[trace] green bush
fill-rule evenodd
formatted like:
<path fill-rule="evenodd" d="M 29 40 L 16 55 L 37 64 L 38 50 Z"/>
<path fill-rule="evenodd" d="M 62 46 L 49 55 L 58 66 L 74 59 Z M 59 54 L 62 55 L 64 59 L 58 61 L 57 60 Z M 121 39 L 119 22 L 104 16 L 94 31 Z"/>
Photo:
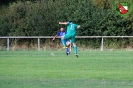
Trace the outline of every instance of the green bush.
<path fill-rule="evenodd" d="M 100 4 L 99 0 L 37 0 L 36 2 L 32 1 L 19 1 L 12 3 L 11 3 L 6 7 L 1 7 L 0 12 L 0 36 L 48 36 L 55 35 L 59 29 L 61 25 L 58 24 L 59 21 L 64 21 L 73 20 L 75 24 L 76 23 L 80 25 L 81 25 L 81 29 L 78 29 L 77 34 L 77 35 L 82 36 L 128 36 L 133 35 L 132 19 L 128 19 L 133 17 L 125 18 L 124 18 L 118 15 L 112 10 L 113 8 L 111 7 L 114 0 L 110 1 L 108 0 L 102 1 Z M 91 47 L 99 47 L 99 41 L 101 40 L 92 40 L 90 43 L 94 45 Z M 88 45 L 88 42 L 84 42 L 85 45 Z"/>

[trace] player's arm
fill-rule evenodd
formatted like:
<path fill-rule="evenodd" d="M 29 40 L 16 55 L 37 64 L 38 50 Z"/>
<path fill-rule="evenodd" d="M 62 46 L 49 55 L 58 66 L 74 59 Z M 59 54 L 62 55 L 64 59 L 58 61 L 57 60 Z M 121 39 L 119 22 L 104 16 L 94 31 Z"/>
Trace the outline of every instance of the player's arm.
<path fill-rule="evenodd" d="M 52 40 L 53 42 L 55 40 L 58 35 L 55 35 Z"/>
<path fill-rule="evenodd" d="M 59 22 L 59 24 L 62 24 L 67 25 L 69 23 L 67 22 Z"/>

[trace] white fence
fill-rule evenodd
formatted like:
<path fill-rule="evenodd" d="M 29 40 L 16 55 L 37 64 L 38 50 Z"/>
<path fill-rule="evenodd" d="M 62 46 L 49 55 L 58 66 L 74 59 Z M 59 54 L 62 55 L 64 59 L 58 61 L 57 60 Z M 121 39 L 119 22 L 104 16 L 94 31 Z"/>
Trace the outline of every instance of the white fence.
<path fill-rule="evenodd" d="M 16 38 L 22 39 L 20 38 L 27 39 L 25 38 L 34 39 L 38 39 L 38 51 L 40 51 L 40 39 L 48 38 L 52 38 L 55 36 L 1 36 L 0 39 L 7 39 L 7 50 L 10 50 L 10 39 L 18 39 Z M 133 36 L 76 36 L 76 38 L 101 38 L 101 51 L 105 50 L 104 49 L 104 38 L 133 38 Z M 58 36 L 57 38 L 59 38 Z"/>

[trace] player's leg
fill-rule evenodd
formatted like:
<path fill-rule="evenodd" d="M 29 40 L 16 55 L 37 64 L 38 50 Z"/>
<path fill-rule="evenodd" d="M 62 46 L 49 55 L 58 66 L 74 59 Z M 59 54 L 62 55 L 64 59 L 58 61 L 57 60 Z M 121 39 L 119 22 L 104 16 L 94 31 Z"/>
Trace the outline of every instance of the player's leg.
<path fill-rule="evenodd" d="M 71 40 L 73 44 L 74 50 L 76 57 L 78 57 L 78 49 L 76 43 L 75 35 L 74 35 Z"/>
<path fill-rule="evenodd" d="M 70 54 L 69 50 L 67 45 L 66 42 L 67 43 L 67 39 L 64 39 L 63 42 L 65 42 L 65 44 L 64 43 L 63 44 L 66 49 L 66 53 L 67 55 Z M 66 44 L 66 45 L 65 45 Z"/>
<path fill-rule="evenodd" d="M 70 38 L 72 36 L 68 34 L 64 35 L 66 36 L 62 36 L 63 40 L 64 38 L 65 40 Z M 70 52 L 67 45 L 66 44 L 66 40 L 64 43 L 66 48 L 67 54 L 67 55 L 71 53 Z"/>
<path fill-rule="evenodd" d="M 73 43 L 75 55 L 78 57 L 78 49 L 76 43 Z"/>
<path fill-rule="evenodd" d="M 69 53 L 70 55 L 70 52 L 67 46 L 66 51 L 67 56 Z"/>
<path fill-rule="evenodd" d="M 70 38 L 70 35 L 68 34 L 64 35 L 66 36 L 62 36 L 62 39 L 65 40 Z M 67 41 L 63 41 L 65 47 L 67 47 L 66 42 Z"/>
<path fill-rule="evenodd" d="M 62 37 L 61 41 L 64 49 L 65 47 L 66 49 L 66 40 Z"/>
<path fill-rule="evenodd" d="M 66 40 L 65 39 L 61 39 L 61 41 L 64 49 L 65 46 L 66 51 L 66 55 L 70 54 L 69 53 L 68 48 L 66 47 L 64 42 L 66 42 Z"/>
<path fill-rule="evenodd" d="M 67 47 L 71 44 L 70 43 L 66 38 L 66 42 L 67 48 L 66 49 L 67 55 L 70 54 L 69 48 Z"/>
<path fill-rule="evenodd" d="M 70 52 L 66 44 L 66 42 L 67 42 L 65 38 L 63 38 L 61 39 L 63 46 L 64 49 L 65 47 L 66 51 L 66 55 L 70 54 Z"/>

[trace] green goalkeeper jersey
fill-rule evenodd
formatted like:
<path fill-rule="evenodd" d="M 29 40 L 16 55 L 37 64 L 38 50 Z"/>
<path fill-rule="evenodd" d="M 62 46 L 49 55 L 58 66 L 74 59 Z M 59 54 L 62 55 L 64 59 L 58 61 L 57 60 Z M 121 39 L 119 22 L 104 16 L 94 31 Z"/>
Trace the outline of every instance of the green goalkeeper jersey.
<path fill-rule="evenodd" d="M 67 27 L 67 34 L 74 35 L 72 34 L 76 35 L 76 30 L 78 26 L 78 25 L 71 22 L 68 22 Z"/>

